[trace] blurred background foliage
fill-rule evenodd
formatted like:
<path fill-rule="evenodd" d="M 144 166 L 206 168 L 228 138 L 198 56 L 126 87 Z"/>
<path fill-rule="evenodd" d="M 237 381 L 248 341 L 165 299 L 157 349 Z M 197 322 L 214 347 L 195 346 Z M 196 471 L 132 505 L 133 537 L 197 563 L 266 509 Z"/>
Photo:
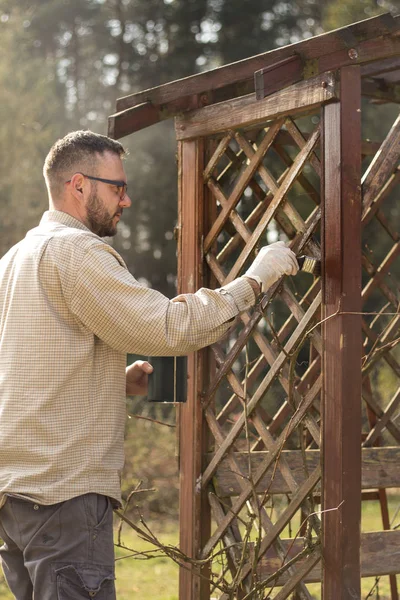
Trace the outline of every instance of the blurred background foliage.
<path fill-rule="evenodd" d="M 0 31 L 2 43 L 0 58 L 0 244 L 0 256 L 37 223 L 48 203 L 41 171 L 44 158 L 51 144 L 71 130 L 86 128 L 102 133 L 107 133 L 107 116 L 114 112 L 116 98 L 313 36 L 347 24 L 396 9 L 392 0 L 268 0 L 0 0 Z M 173 232 L 176 221 L 177 190 L 176 183 L 175 140 L 172 122 L 164 122 L 122 140 L 130 152 L 126 163 L 132 206 L 124 215 L 119 232 L 113 243 L 137 279 L 156 288 L 171 297 L 175 294 L 176 272 L 176 245 Z M 157 486 L 163 495 L 151 501 L 153 510 L 177 510 L 177 494 L 174 428 L 155 425 L 132 417 L 127 424 L 127 463 L 124 487 L 126 493 L 141 478 L 145 487 Z M 393 121 L 393 112 L 383 111 L 379 123 L 372 119 L 366 125 L 365 137 L 382 140 Z M 133 398 L 129 410 L 135 414 L 148 412 L 145 401 Z M 159 407 L 160 417 L 174 423 L 172 408 Z"/>

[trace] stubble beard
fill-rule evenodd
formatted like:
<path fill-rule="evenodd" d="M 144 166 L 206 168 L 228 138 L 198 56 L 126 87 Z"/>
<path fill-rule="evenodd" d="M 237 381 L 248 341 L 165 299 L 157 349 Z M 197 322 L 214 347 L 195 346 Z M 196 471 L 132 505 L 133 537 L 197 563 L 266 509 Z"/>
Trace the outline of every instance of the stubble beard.
<path fill-rule="evenodd" d="M 117 226 L 113 222 L 114 217 L 118 214 L 122 214 L 122 210 L 116 212 L 114 215 L 110 216 L 100 197 L 98 195 L 95 189 L 89 196 L 86 207 L 88 224 L 91 231 L 101 237 L 110 237 L 115 235 L 117 231 Z"/>

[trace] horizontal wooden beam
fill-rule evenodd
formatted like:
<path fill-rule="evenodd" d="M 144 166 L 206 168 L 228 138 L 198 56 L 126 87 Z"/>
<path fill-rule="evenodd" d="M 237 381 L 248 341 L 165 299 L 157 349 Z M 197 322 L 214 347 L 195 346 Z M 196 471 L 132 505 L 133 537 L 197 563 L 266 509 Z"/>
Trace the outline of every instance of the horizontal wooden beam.
<path fill-rule="evenodd" d="M 207 72 L 191 76 L 152 88 L 118 99 L 116 103 L 116 114 L 110 116 L 109 135 L 114 130 L 122 137 L 156 122 L 167 119 L 193 108 L 193 97 L 197 98 L 199 106 L 213 104 L 252 93 L 254 89 L 253 75 L 256 71 L 274 69 L 278 63 L 294 65 L 300 59 L 303 65 L 301 78 L 309 78 L 327 71 L 351 64 L 363 64 L 373 61 L 380 61 L 400 54 L 400 41 L 398 34 L 400 27 L 400 18 L 386 14 L 373 18 L 281 48 L 211 70 Z M 128 118 L 125 111 L 139 105 L 150 103 L 157 112 L 157 119 L 149 122 Z M 277 73 L 282 85 L 288 85 L 297 79 L 293 75 L 284 81 L 288 75 Z"/>
<path fill-rule="evenodd" d="M 303 61 L 299 55 L 294 55 L 258 71 L 254 72 L 254 85 L 257 100 L 261 100 L 267 96 L 279 90 L 303 79 Z"/>
<path fill-rule="evenodd" d="M 391 488 L 400 487 L 400 447 L 384 447 L 362 448 L 362 489 Z M 240 494 L 242 489 L 236 473 L 233 473 L 229 465 L 229 460 L 225 457 L 219 465 L 214 477 L 214 484 L 219 497 L 235 496 Z M 269 468 L 257 485 L 257 493 L 263 493 L 268 489 L 270 494 L 286 494 L 291 492 L 290 488 L 280 471 L 278 462 L 278 468 L 274 474 L 274 464 Z M 287 463 L 296 482 L 300 486 L 307 478 L 305 473 L 301 451 L 294 450 L 281 452 L 283 457 Z M 306 450 L 307 469 L 311 473 L 320 462 L 320 450 Z M 258 467 L 267 456 L 269 452 L 251 452 L 251 461 L 252 471 L 256 472 Z M 233 453 L 240 468 L 240 473 L 246 474 L 248 470 L 248 453 Z M 208 464 L 211 460 L 212 455 L 207 456 Z"/>
<path fill-rule="evenodd" d="M 199 74 L 194 75 L 126 96 L 117 100 L 116 107 L 117 111 L 121 111 L 141 103 L 149 101 L 156 105 L 167 103 L 187 95 L 201 94 L 210 90 L 214 90 L 246 80 L 253 77 L 254 72 L 267 67 L 299 53 L 305 60 L 313 60 L 325 55 L 340 51 L 349 47 L 348 41 L 344 39 L 343 31 L 352 32 L 354 44 L 362 43 L 366 40 L 384 35 L 386 36 L 393 35 L 400 29 L 400 18 L 385 14 L 333 31 L 287 46 L 270 51 Z M 370 57 L 375 61 L 378 57 Z"/>
<path fill-rule="evenodd" d="M 353 47 L 323 55 L 315 60 L 309 62 L 309 68 L 312 74 L 341 68 L 346 66 L 359 65 L 400 55 L 400 39 L 398 35 L 388 36 L 383 37 L 379 36 L 364 41 L 357 44 Z M 307 75 L 307 64 L 304 71 Z"/>
<path fill-rule="evenodd" d="M 366 80 L 362 82 L 361 94 L 365 97 L 384 102 L 396 103 L 400 103 L 400 83 L 394 84 L 389 83 L 382 79 L 376 79 L 372 80 Z"/>
<path fill-rule="evenodd" d="M 160 117 L 159 110 L 149 102 L 146 102 L 121 112 L 115 115 L 111 115 L 108 120 L 108 135 L 114 139 L 118 139 L 124 136 L 126 131 L 134 132 L 154 124 L 160 121 Z"/>
<path fill-rule="evenodd" d="M 400 530 L 388 530 L 361 534 L 361 576 L 366 577 L 395 574 L 400 573 Z M 281 568 L 282 561 L 277 555 L 272 546 L 262 558 L 259 564 L 258 572 L 261 581 L 274 574 L 277 570 Z M 292 559 L 305 549 L 307 542 L 304 538 L 300 538 L 293 542 L 293 539 L 281 539 L 284 550 L 288 553 L 287 560 Z M 303 579 L 304 583 L 313 583 L 321 581 L 321 563 L 319 563 Z M 274 584 L 280 586 L 285 584 L 291 576 L 285 571 Z M 306 558 L 302 558 L 296 563 L 296 569 L 301 567 Z"/>
<path fill-rule="evenodd" d="M 302 81 L 273 94 L 262 100 L 257 101 L 254 94 L 244 97 L 231 100 L 190 112 L 176 119 L 176 131 L 177 139 L 185 139 L 214 134 L 239 127 L 243 129 L 274 119 L 282 115 L 292 115 L 308 111 L 322 104 L 337 99 L 338 95 L 335 78 L 333 74 L 329 72 L 306 81 Z"/>
<path fill-rule="evenodd" d="M 215 90 L 210 90 L 198 95 L 184 95 L 172 101 L 159 104 L 149 100 L 144 102 L 122 110 L 108 117 L 108 135 L 116 139 L 123 137 L 157 123 L 174 117 L 194 109 L 224 101 L 233 97 L 240 97 L 254 92 L 254 86 L 253 75 L 248 80 L 226 86 L 223 88 Z"/>
<path fill-rule="evenodd" d="M 114 139 L 118 139 L 127 135 L 127 132 L 132 133 L 140 130 L 164 120 L 171 118 L 180 113 L 198 108 L 209 103 L 206 96 L 202 99 L 192 95 L 180 98 L 166 105 L 160 105 L 154 104 L 150 101 L 144 102 L 109 116 L 108 121 L 108 135 Z"/>
<path fill-rule="evenodd" d="M 400 56 L 395 56 L 388 58 L 374 61 L 366 64 L 361 67 L 361 77 L 379 77 L 387 73 L 400 69 Z"/>

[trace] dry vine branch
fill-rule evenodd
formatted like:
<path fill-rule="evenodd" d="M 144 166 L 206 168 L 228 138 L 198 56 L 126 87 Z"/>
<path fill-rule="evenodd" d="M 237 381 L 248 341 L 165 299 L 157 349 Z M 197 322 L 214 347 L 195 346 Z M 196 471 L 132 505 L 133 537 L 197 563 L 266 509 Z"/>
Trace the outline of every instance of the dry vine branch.
<path fill-rule="evenodd" d="M 165 426 L 172 428 L 176 428 L 176 425 L 150 418 L 151 417 L 147 417 L 140 415 L 127 413 L 129 418 L 134 418 L 149 421 L 153 423 Z"/>
<path fill-rule="evenodd" d="M 155 489 L 141 489 L 142 481 L 139 481 L 134 490 L 131 491 L 128 496 L 126 502 L 123 512 L 123 514 L 125 514 L 129 506 L 131 500 L 134 495 L 139 493 L 143 493 L 151 491 L 155 491 Z M 122 519 L 120 521 L 118 526 L 117 535 L 117 546 L 121 546 Z"/>

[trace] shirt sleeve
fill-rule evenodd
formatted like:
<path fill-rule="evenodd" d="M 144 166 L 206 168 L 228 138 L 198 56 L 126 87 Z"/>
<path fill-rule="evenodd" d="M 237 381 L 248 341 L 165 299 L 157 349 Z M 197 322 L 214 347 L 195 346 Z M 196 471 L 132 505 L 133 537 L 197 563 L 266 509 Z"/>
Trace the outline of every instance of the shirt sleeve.
<path fill-rule="evenodd" d="M 216 341 L 228 330 L 234 317 L 254 304 L 255 296 L 252 287 L 246 279 L 239 278 L 219 289 L 214 290 L 203 288 L 192 294 L 181 294 L 171 300 L 157 291 L 141 285 L 129 272 L 113 249 L 104 243 L 98 247 L 87 250 L 77 270 L 75 283 L 69 299 L 70 308 L 77 318 L 98 337 L 113 348 L 124 353 L 133 353 L 153 356 L 186 354 L 199 349 Z"/>

